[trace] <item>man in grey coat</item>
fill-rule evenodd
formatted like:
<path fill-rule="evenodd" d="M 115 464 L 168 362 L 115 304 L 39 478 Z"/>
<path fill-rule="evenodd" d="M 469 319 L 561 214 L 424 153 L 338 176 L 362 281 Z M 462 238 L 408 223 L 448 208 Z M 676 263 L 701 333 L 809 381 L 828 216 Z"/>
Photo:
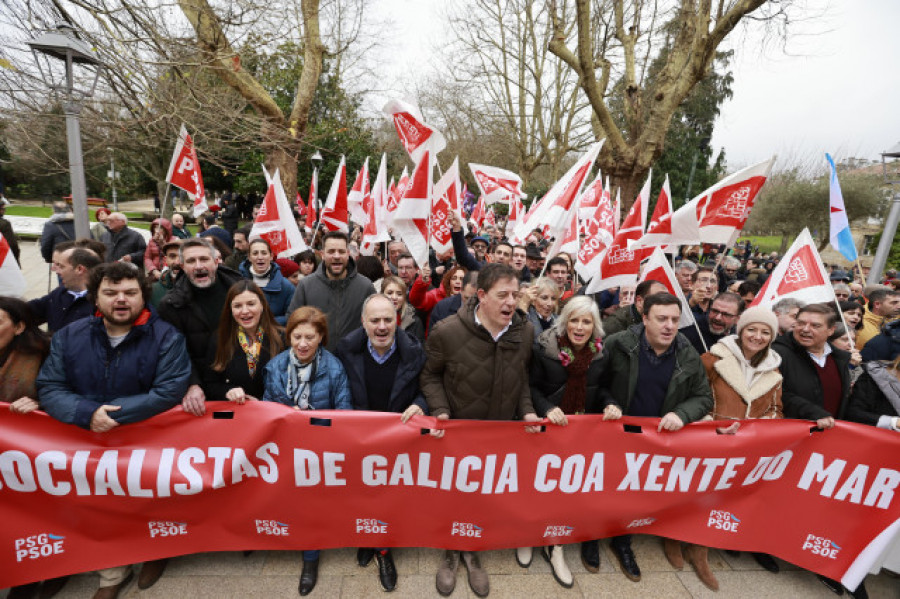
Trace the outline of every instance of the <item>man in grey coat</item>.
<path fill-rule="evenodd" d="M 339 341 L 358 327 L 361 320 L 363 302 L 369 296 L 376 292 L 371 280 L 357 273 L 355 265 L 349 255 L 349 238 L 344 232 L 328 232 L 323 238 L 323 259 L 319 267 L 310 275 L 303 278 L 298 284 L 288 309 L 288 316 L 296 309 L 303 306 L 317 307 L 327 315 L 329 342 L 326 347 L 329 351 L 334 352 Z"/>

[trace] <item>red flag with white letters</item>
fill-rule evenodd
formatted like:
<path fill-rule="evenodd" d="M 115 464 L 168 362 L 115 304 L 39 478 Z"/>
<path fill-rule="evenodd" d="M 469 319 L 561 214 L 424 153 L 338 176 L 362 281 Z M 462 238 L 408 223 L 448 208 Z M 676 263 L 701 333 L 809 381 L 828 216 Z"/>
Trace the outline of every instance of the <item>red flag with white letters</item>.
<path fill-rule="evenodd" d="M 459 209 L 459 201 L 460 187 L 458 159 L 456 159 L 434 186 L 433 193 L 434 198 L 430 226 L 431 247 L 439 254 L 452 250 L 451 227 L 448 216 L 451 212 L 460 216 Z"/>
<path fill-rule="evenodd" d="M 578 252 L 575 267 L 576 271 L 584 281 L 590 281 L 599 271 L 604 252 L 615 238 L 614 228 L 615 230 L 613 208 L 610 202 L 608 191 L 604 190 L 592 216 L 585 223 L 585 238 Z"/>
<path fill-rule="evenodd" d="M 348 194 L 348 206 L 349 216 L 355 223 L 362 224 L 366 223 L 366 215 L 363 203 L 366 196 L 370 193 L 368 164 L 369 158 L 367 157 L 361 170 L 358 172 L 353 186 Z"/>
<path fill-rule="evenodd" d="M 422 157 L 426 151 L 431 153 L 432 158 L 446 147 L 446 141 L 442 134 L 430 125 L 426 124 L 417 106 L 401 100 L 391 100 L 382 109 L 384 113 L 392 119 L 401 142 L 415 163 L 419 163 Z"/>
<path fill-rule="evenodd" d="M 526 198 L 527 194 L 522 191 L 522 180 L 517 174 L 502 168 L 485 165 L 469 163 L 469 167 L 476 181 L 477 185 L 486 204 L 497 202 L 507 203 L 513 198 Z"/>
<path fill-rule="evenodd" d="M 426 150 L 422 155 L 422 160 L 417 164 L 411 177 L 409 186 L 400 201 L 394 215 L 393 226 L 401 240 L 405 242 L 411 254 L 419 266 L 428 265 L 428 220 L 431 213 L 433 192 L 432 173 L 433 162 L 431 153 Z"/>
<path fill-rule="evenodd" d="M 193 142 L 184 125 L 182 125 L 170 165 L 166 177 L 167 182 L 187 192 L 193 201 L 193 213 L 195 218 L 204 213 L 208 208 L 199 162 Z"/>
<path fill-rule="evenodd" d="M 661 248 L 657 246 L 645 264 L 638 283 L 648 280 L 655 280 L 665 285 L 669 293 L 677 297 L 682 306 L 679 328 L 694 325 L 693 313 L 666 255 Z"/>
<path fill-rule="evenodd" d="M 308 249 L 291 211 L 290 206 L 283 188 L 278 169 L 271 178 L 267 171 L 263 168 L 265 176 L 269 184 L 267 191 L 250 233 L 249 239 L 261 238 L 266 240 L 271 247 L 273 256 L 277 258 L 288 258 Z"/>

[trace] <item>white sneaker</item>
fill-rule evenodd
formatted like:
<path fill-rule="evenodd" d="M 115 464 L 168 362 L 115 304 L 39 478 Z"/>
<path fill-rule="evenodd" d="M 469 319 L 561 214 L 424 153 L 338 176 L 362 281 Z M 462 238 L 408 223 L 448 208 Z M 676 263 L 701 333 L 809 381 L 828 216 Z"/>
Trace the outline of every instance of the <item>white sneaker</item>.
<path fill-rule="evenodd" d="M 573 575 L 565 561 L 564 555 L 563 546 L 559 545 L 554 545 L 549 550 L 548 556 L 548 548 L 544 547 L 542 550 L 544 558 L 550 563 L 553 575 L 557 582 L 565 588 L 571 588 L 574 583 Z"/>
<path fill-rule="evenodd" d="M 533 548 L 529 546 L 527 547 L 521 547 L 516 549 L 516 561 L 519 566 L 523 568 L 527 568 L 531 565 L 533 554 Z"/>

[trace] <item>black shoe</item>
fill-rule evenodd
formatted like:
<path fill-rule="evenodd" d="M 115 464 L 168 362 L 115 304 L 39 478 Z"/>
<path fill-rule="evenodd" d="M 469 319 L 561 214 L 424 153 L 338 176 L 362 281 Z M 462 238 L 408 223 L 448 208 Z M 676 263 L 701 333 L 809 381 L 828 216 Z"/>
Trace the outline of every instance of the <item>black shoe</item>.
<path fill-rule="evenodd" d="M 868 599 L 868 594 L 863 580 L 859 585 L 855 591 L 847 591 L 849 596 L 853 597 L 855 599 Z"/>
<path fill-rule="evenodd" d="M 758 564 L 771 573 L 776 573 L 780 572 L 780 567 L 773 557 L 768 554 L 753 552 L 751 554 Z"/>
<path fill-rule="evenodd" d="M 581 558 L 583 565 L 588 572 L 595 573 L 599 571 L 600 560 L 599 551 L 599 540 L 593 540 L 589 541 L 581 542 Z"/>
<path fill-rule="evenodd" d="M 375 552 L 375 557 L 378 568 L 379 581 L 384 591 L 388 592 L 392 591 L 396 588 L 397 578 L 397 574 L 390 549 L 383 552 Z"/>
<path fill-rule="evenodd" d="M 50 599 L 56 595 L 67 583 L 70 577 L 67 575 L 47 580 L 42 583 L 40 592 L 39 599 Z"/>
<path fill-rule="evenodd" d="M 357 555 L 357 562 L 360 567 L 367 567 L 371 562 L 375 554 L 375 550 L 372 548 L 358 548 Z"/>
<path fill-rule="evenodd" d="M 844 589 L 840 582 L 826 577 L 821 575 L 816 575 L 820 582 L 824 585 L 830 590 L 834 593 L 838 595 L 843 595 Z"/>
<path fill-rule="evenodd" d="M 32 599 L 37 596 L 41 581 L 11 587 L 7 596 L 10 599 Z"/>
<path fill-rule="evenodd" d="M 319 560 L 315 560 L 311 561 L 304 561 L 302 572 L 300 576 L 298 591 L 301 596 L 305 596 L 311 593 L 316 585 L 318 572 Z"/>
<path fill-rule="evenodd" d="M 615 554 L 626 577 L 634 582 L 639 582 L 641 578 L 641 572 L 639 567 L 636 562 L 634 554 L 630 547 L 620 547 L 613 544 L 612 547 Z"/>

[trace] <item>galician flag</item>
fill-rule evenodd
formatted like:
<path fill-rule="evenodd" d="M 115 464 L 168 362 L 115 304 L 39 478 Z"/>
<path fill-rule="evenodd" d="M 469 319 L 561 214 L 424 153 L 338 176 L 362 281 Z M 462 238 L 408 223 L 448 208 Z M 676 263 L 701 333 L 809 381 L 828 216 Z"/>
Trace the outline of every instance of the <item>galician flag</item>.
<path fill-rule="evenodd" d="M 830 154 L 825 154 L 830 170 L 829 186 L 830 220 L 830 244 L 849 261 L 852 262 L 858 259 L 857 251 L 853 240 L 840 186 L 837 175 L 835 164 Z"/>

